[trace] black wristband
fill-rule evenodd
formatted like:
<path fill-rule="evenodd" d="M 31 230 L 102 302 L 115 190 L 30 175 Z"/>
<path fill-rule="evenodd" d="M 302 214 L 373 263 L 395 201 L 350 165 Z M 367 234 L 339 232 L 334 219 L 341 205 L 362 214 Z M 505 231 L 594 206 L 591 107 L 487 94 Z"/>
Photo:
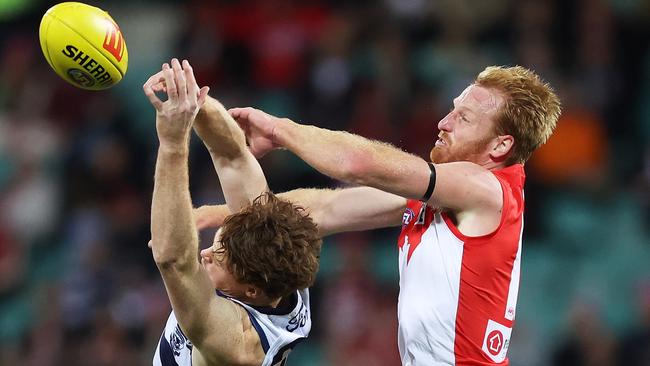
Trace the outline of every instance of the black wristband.
<path fill-rule="evenodd" d="M 426 191 L 422 198 L 419 200 L 426 203 L 430 198 L 433 192 L 435 186 L 436 180 L 436 172 L 434 164 L 429 162 L 428 164 L 430 168 L 430 177 L 428 186 Z"/>

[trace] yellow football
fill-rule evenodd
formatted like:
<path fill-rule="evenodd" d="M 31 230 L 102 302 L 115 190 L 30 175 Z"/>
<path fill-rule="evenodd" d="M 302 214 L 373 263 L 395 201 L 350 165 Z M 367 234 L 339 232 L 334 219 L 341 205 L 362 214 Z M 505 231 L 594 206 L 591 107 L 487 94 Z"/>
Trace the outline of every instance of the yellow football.
<path fill-rule="evenodd" d="M 47 61 L 57 74 L 70 83 L 78 87 L 89 90 L 101 90 L 109 88 L 118 83 L 124 76 L 127 70 L 128 62 L 128 53 L 125 40 L 119 27 L 109 14 L 102 9 L 78 2 L 64 2 L 54 6 L 45 13 L 40 24 L 39 35 L 42 50 Z"/>

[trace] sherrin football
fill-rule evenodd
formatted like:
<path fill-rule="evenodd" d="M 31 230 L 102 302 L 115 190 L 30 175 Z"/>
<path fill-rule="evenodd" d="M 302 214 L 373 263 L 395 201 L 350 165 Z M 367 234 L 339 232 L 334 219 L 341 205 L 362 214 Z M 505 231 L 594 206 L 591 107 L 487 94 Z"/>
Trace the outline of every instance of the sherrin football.
<path fill-rule="evenodd" d="M 89 90 L 101 90 L 109 88 L 118 83 L 124 76 L 127 70 L 128 62 L 128 53 L 124 37 L 119 27 L 109 14 L 102 9 L 78 2 L 64 2 L 54 6 L 45 13 L 40 24 L 39 35 L 42 50 L 47 61 L 57 74 L 70 83 L 77 87 Z"/>

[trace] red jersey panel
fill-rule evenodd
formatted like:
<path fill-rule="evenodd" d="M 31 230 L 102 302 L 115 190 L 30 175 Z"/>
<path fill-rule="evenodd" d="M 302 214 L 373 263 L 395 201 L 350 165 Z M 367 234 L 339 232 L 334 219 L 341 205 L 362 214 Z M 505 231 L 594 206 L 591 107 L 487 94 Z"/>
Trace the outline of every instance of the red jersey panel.
<path fill-rule="evenodd" d="M 509 365 L 506 355 L 514 322 L 519 283 L 524 200 L 523 187 L 525 176 L 522 164 L 516 164 L 493 172 L 501 184 L 503 197 L 503 208 L 500 224 L 493 233 L 478 237 L 468 237 L 460 233 L 447 213 L 435 210 L 421 202 L 409 200 L 403 218 L 403 228 L 398 240 L 399 256 L 400 290 L 398 309 L 399 326 L 398 341 L 403 366 L 430 365 Z"/>

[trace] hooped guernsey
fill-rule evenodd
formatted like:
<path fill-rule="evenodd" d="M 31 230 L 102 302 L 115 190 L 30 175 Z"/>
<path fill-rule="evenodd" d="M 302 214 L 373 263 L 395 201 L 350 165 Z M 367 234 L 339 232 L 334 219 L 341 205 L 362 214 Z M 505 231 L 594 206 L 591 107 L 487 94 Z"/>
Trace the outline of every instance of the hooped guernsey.
<path fill-rule="evenodd" d="M 403 228 L 398 240 L 399 256 L 400 290 L 398 308 L 399 327 L 398 332 L 398 345 L 403 366 L 466 365 L 508 365 L 507 352 L 515 319 L 515 311 L 519 286 L 524 204 L 523 189 L 525 178 L 523 165 L 517 164 L 492 172 L 500 183 L 503 193 L 503 206 L 500 223 L 492 233 L 476 237 L 465 236 L 458 229 L 449 215 L 443 211 L 435 209 L 419 201 L 409 200 L 403 216 Z"/>
<path fill-rule="evenodd" d="M 311 318 L 309 298 L 309 289 L 303 289 L 295 292 L 291 297 L 290 302 L 287 306 L 275 308 L 251 306 L 233 298 L 227 296 L 217 290 L 217 295 L 228 299 L 243 307 L 246 311 L 252 324 L 259 336 L 265 356 L 261 366 L 284 366 L 288 356 L 294 346 L 306 338 L 311 330 Z M 153 366 L 191 366 L 193 345 L 185 335 L 172 311 L 169 317 L 162 335 L 156 349 L 153 360 Z M 220 332 L 216 328 L 214 332 Z"/>

